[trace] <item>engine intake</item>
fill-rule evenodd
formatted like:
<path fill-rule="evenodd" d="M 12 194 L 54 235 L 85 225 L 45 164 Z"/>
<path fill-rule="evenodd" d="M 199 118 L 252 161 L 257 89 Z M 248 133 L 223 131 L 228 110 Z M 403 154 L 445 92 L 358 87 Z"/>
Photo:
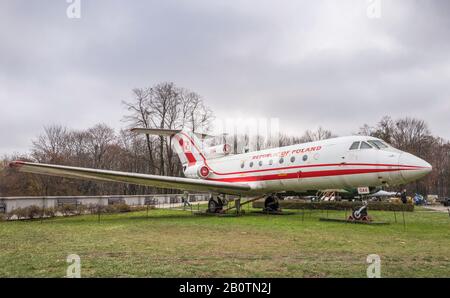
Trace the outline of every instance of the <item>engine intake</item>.
<path fill-rule="evenodd" d="M 185 173 L 184 173 L 186 177 L 191 178 L 200 178 L 204 179 L 209 177 L 211 174 L 211 170 L 205 165 L 196 165 L 194 166 L 193 166 L 186 168 Z"/>

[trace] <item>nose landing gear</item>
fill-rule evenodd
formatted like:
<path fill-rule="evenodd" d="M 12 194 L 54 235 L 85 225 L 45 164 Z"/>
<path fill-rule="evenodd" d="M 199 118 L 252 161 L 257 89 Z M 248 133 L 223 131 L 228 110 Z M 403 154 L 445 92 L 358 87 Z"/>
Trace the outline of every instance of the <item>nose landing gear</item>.
<path fill-rule="evenodd" d="M 348 218 L 347 220 L 350 221 L 354 221 L 371 222 L 372 220 L 370 216 L 368 214 L 367 208 L 367 204 L 366 202 L 363 206 L 352 211 L 352 213 Z"/>

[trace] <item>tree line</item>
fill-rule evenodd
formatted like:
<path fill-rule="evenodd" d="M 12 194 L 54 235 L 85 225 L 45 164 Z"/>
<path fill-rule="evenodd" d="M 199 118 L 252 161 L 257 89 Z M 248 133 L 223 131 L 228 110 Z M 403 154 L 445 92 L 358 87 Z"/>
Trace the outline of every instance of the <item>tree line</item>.
<path fill-rule="evenodd" d="M 8 170 L 7 166 L 10 161 L 17 159 L 48 163 L 160 175 L 183 176 L 181 165 L 176 154 L 172 151 L 170 141 L 164 137 L 133 134 L 128 129 L 132 127 L 175 129 L 188 129 L 196 132 L 207 133 L 212 130 L 213 112 L 205 103 L 202 97 L 193 91 L 179 87 L 169 81 L 146 88 L 139 88 L 132 90 L 132 100 L 123 102 L 125 113 L 123 120 L 126 126 L 118 132 L 103 123 L 84 130 L 72 130 L 60 125 L 52 125 L 44 128 L 44 132 L 33 141 L 30 153 L 3 157 L 2 164 L 5 170 L 0 171 L 0 196 L 63 195 L 93 195 L 122 194 L 127 195 L 167 192 L 173 191 L 128 184 L 79 180 L 20 173 Z M 384 140 L 400 150 L 406 151 L 425 159 L 433 165 L 433 172 L 424 179 L 407 186 L 410 191 L 425 194 L 437 194 L 441 196 L 448 196 L 450 192 L 450 142 L 432 135 L 424 121 L 419 119 L 405 118 L 394 120 L 389 117 L 385 117 L 373 126 L 365 124 L 354 134 L 375 136 Z M 316 131 L 308 130 L 301 136 L 280 135 L 277 144 L 266 142 L 262 136 L 237 135 L 212 139 L 211 145 L 223 143 L 223 139 L 232 145 L 234 153 L 240 153 L 247 149 L 259 150 L 275 146 L 284 146 L 299 143 L 331 138 L 336 136 L 330 131 L 319 127 Z M 253 143 L 255 148 L 247 148 L 249 143 Z"/>

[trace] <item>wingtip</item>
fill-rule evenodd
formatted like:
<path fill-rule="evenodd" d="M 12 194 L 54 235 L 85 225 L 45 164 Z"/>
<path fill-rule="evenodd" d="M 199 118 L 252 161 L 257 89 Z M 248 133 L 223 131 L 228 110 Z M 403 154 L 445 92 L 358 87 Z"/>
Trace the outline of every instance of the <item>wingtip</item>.
<path fill-rule="evenodd" d="M 25 162 L 23 161 L 13 161 L 9 163 L 9 167 L 12 168 L 19 168 L 25 164 Z"/>
<path fill-rule="evenodd" d="M 143 128 L 135 127 L 130 129 L 129 130 L 129 131 L 134 133 L 138 133 L 140 129 L 141 129 Z"/>

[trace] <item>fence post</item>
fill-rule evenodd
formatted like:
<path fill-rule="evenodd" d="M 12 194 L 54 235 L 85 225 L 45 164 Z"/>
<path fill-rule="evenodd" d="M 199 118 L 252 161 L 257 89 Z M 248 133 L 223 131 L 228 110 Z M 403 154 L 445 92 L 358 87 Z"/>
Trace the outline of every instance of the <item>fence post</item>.
<path fill-rule="evenodd" d="M 406 224 L 404 210 L 402 212 L 403 218 L 403 222 L 404 230 L 406 230 Z"/>
<path fill-rule="evenodd" d="M 43 197 L 41 215 L 41 219 L 40 221 L 42 224 L 43 220 L 43 219 L 45 215 L 45 204 L 46 206 L 45 201 L 45 197 Z"/>
<path fill-rule="evenodd" d="M 100 212 L 101 209 L 100 204 L 101 200 L 99 198 L 97 206 L 98 218 L 98 223 L 100 223 L 100 218 L 101 220 L 100 215 L 101 217 Z"/>

